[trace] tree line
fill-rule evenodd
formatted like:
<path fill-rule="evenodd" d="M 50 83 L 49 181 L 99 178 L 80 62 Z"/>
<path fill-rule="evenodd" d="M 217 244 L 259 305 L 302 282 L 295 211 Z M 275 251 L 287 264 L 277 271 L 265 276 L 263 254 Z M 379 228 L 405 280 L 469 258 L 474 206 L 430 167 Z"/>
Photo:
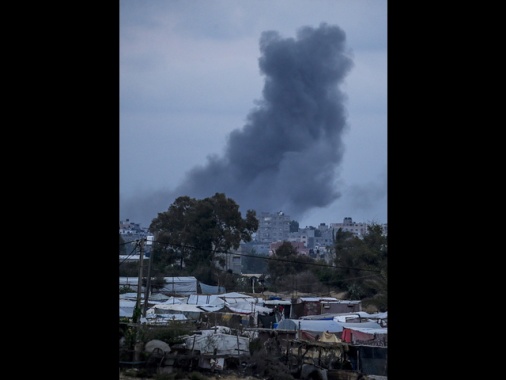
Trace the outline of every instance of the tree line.
<path fill-rule="evenodd" d="M 155 278 L 154 287 L 163 285 L 163 277 L 193 276 L 205 284 L 224 287 L 229 291 L 245 292 L 270 290 L 277 292 L 290 292 L 294 291 L 324 295 L 332 292 L 346 292 L 346 299 L 361 300 L 364 306 L 373 305 L 380 311 L 387 311 L 387 236 L 381 225 L 373 223 L 368 225 L 366 232 L 361 238 L 341 229 L 334 231 L 332 244 L 322 253 L 302 254 L 288 241 L 283 242 L 271 256 L 260 255 L 253 248 L 242 256 L 242 267 L 254 272 L 263 274 L 256 286 L 242 276 L 235 274 L 225 266 L 227 255 L 238 249 L 242 242 L 251 242 L 253 234 L 258 230 L 259 223 L 254 210 L 247 210 L 243 219 L 237 203 L 223 193 L 216 193 L 211 197 L 197 199 L 186 196 L 178 197 L 165 212 L 158 213 L 149 226 L 149 232 L 154 235 L 154 242 L 151 248 L 151 277 Z M 121 263 L 119 276 L 138 276 L 138 263 Z M 127 254 L 124 242 L 120 234 L 120 254 Z"/>

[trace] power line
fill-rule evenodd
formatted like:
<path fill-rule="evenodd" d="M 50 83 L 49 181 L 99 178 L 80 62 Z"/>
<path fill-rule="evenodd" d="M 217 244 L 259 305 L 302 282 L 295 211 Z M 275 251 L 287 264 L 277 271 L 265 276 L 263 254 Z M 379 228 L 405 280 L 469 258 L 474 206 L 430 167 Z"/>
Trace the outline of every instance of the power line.
<path fill-rule="evenodd" d="M 130 257 L 134 255 L 134 253 L 139 245 L 139 240 L 135 240 L 135 246 L 133 248 L 131 253 L 127 255 L 127 257 L 119 264 L 120 266 L 127 261 Z M 133 242 L 133 241 L 129 242 L 127 243 L 129 244 Z"/>
<path fill-rule="evenodd" d="M 216 251 L 207 249 L 197 248 L 197 247 L 179 244 L 164 242 L 154 240 L 151 242 L 169 246 L 178 247 L 178 248 L 204 251 L 216 253 L 237 255 L 246 257 L 250 257 L 265 260 L 294 263 L 297 264 L 318 266 L 327 268 L 338 269 L 346 269 L 353 270 L 366 271 L 378 273 L 382 273 L 380 270 L 370 269 L 351 267 L 331 265 L 313 262 L 305 262 L 293 260 L 284 259 L 275 257 L 271 257 L 255 255 L 251 255 L 242 253 L 237 253 L 226 251 Z"/>

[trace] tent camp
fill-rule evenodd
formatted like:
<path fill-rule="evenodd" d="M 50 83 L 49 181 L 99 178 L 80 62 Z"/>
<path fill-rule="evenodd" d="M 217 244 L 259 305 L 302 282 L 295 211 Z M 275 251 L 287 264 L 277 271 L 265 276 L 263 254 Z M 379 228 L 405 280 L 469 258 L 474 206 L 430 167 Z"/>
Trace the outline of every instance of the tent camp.
<path fill-rule="evenodd" d="M 217 355 L 229 355 L 234 356 L 249 355 L 249 338 L 241 336 L 213 332 L 210 334 L 197 334 L 187 337 L 185 343 L 186 347 L 194 351 L 198 351 L 202 354 Z"/>
<path fill-rule="evenodd" d="M 198 282 L 196 278 L 192 276 L 188 276 L 184 277 L 164 277 L 164 281 L 165 285 L 158 291 L 165 294 L 176 295 L 190 295 L 197 294 L 197 290 Z"/>
<path fill-rule="evenodd" d="M 373 328 L 380 329 L 382 326 L 375 322 L 351 323 L 341 323 L 334 320 L 319 320 L 285 319 L 278 323 L 277 329 L 306 331 L 312 334 L 321 334 L 324 332 L 328 332 L 338 334 L 339 337 L 345 327 L 350 329 L 359 328 Z"/>
<path fill-rule="evenodd" d="M 185 346 L 193 352 L 198 350 L 199 354 L 199 367 L 205 368 L 224 369 L 225 363 L 225 356 L 240 357 L 238 356 L 250 356 L 249 345 L 249 337 L 228 334 L 222 329 L 214 329 L 212 330 L 201 330 L 201 334 L 197 334 L 187 337 L 185 341 Z"/>
<path fill-rule="evenodd" d="M 286 319 L 282 319 L 278 324 L 277 329 L 284 330 L 302 330 L 317 334 L 320 334 L 324 332 L 338 333 L 342 332 L 343 328 L 341 324 L 333 320 L 316 320 Z"/>
<path fill-rule="evenodd" d="M 387 346 L 387 328 L 378 328 L 348 327 L 344 327 L 341 338 L 344 342 L 353 343 L 365 343 L 380 342 Z"/>
<path fill-rule="evenodd" d="M 196 278 L 192 276 L 187 276 L 183 277 L 164 277 L 164 286 L 159 289 L 159 293 L 167 295 L 181 295 L 186 296 L 194 294 L 197 294 L 197 288 L 198 282 Z M 119 277 L 119 284 L 120 288 L 124 287 L 128 287 L 136 292 L 138 288 L 138 284 L 139 280 L 138 277 Z M 141 286 L 142 293 L 146 292 L 145 291 L 145 286 Z"/>
<path fill-rule="evenodd" d="M 121 317 L 125 317 L 130 318 L 133 316 L 133 312 L 136 305 L 136 301 L 126 300 L 120 299 L 119 304 L 119 316 Z"/>
<path fill-rule="evenodd" d="M 253 314 L 268 314 L 273 311 L 269 308 L 262 306 L 263 300 L 259 298 L 248 296 L 250 295 L 233 292 L 232 293 L 228 293 L 216 295 L 190 295 L 188 298 L 188 305 L 195 305 L 208 312 L 215 312 L 226 311 L 239 314 L 244 314 L 248 315 Z"/>
<path fill-rule="evenodd" d="M 187 319 L 198 320 L 203 310 L 193 305 L 183 304 L 178 304 L 162 303 L 154 306 L 154 314 L 158 315 L 169 314 L 183 314 Z"/>

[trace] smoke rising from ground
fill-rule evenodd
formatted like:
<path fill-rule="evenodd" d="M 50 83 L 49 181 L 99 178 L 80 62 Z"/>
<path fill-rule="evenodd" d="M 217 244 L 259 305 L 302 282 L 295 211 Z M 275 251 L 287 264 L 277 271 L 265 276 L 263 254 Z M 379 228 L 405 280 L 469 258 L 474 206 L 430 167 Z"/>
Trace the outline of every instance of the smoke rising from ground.
<path fill-rule="evenodd" d="M 260 49 L 259 68 L 265 77 L 262 98 L 248 114 L 246 124 L 240 129 L 234 130 L 229 136 L 222 156 L 210 156 L 205 164 L 189 171 L 182 183 L 173 190 L 161 191 L 143 199 L 130 199 L 124 202 L 125 214 L 132 220 L 148 226 L 158 213 L 166 211 L 178 196 L 186 195 L 200 199 L 221 192 L 238 203 L 243 214 L 248 209 L 273 212 L 281 210 L 295 219 L 301 218 L 308 210 L 329 205 L 341 196 L 338 182 L 340 165 L 344 151 L 342 137 L 347 128 L 346 95 L 338 88 L 353 66 L 343 29 L 323 23 L 318 28 L 304 27 L 298 30 L 296 38 L 284 38 L 274 31 L 264 32 L 260 39 Z"/>

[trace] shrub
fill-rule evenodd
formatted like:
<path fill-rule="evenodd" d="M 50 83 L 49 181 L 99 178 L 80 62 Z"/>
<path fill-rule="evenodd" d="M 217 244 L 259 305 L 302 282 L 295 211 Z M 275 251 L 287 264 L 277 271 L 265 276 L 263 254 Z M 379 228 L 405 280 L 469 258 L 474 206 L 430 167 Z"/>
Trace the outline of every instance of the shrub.
<path fill-rule="evenodd" d="M 287 366 L 279 360 L 279 358 L 268 353 L 263 350 L 254 352 L 249 359 L 248 367 L 250 367 L 252 371 L 254 376 L 261 377 L 262 379 L 275 380 L 294 380 L 295 378 L 290 374 Z"/>
<path fill-rule="evenodd" d="M 163 341 L 170 345 L 175 344 L 181 343 L 184 336 L 189 335 L 194 328 L 194 325 L 186 323 L 181 323 L 177 322 L 166 326 L 151 326 L 144 328 L 143 335 L 143 341 L 146 342 L 155 339 Z"/>
<path fill-rule="evenodd" d="M 131 287 L 127 285 L 124 285 L 119 288 L 119 294 L 123 294 L 130 293 L 134 292 L 132 288 Z"/>
<path fill-rule="evenodd" d="M 194 372 L 196 371 L 189 373 L 189 379 L 192 380 L 207 380 L 208 378 L 206 376 L 199 372 Z"/>

